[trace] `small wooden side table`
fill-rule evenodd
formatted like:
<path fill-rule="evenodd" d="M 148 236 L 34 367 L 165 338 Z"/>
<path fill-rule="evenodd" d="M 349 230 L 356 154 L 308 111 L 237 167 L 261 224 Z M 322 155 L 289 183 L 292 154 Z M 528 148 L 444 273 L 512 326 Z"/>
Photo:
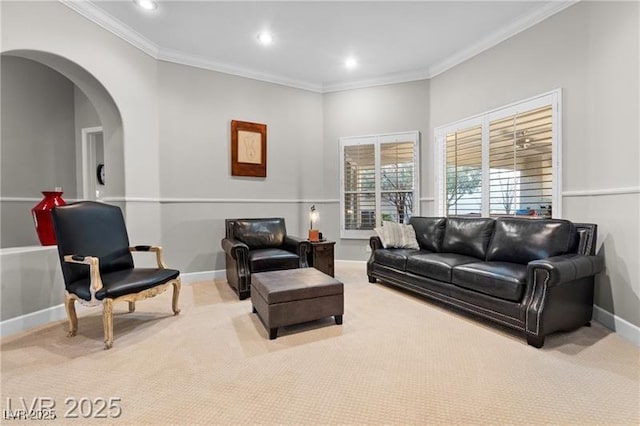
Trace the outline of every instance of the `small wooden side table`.
<path fill-rule="evenodd" d="M 310 242 L 311 246 L 311 251 L 308 255 L 308 263 L 310 267 L 313 267 L 334 278 L 334 251 L 335 241 L 322 241 L 320 242 Z"/>

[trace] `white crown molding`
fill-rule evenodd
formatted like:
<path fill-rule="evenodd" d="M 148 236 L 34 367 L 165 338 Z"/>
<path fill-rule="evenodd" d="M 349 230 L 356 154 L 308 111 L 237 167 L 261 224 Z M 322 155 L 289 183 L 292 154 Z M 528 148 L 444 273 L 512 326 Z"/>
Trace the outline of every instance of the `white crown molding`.
<path fill-rule="evenodd" d="M 223 73 L 290 87 L 319 93 L 323 93 L 323 86 L 309 82 L 296 80 L 281 76 L 261 72 L 208 60 L 203 58 L 186 54 L 178 51 L 166 49 L 160 49 L 157 59 L 163 61 Z"/>
<path fill-rule="evenodd" d="M 139 49 L 153 58 L 158 59 L 159 47 L 154 43 L 125 24 L 108 14 L 88 0 L 57 0 L 61 3 L 103 28 Z"/>
<path fill-rule="evenodd" d="M 349 90 L 403 83 L 428 79 L 432 76 L 429 71 L 424 69 L 422 70 L 416 70 L 389 74 L 379 77 L 353 81 L 324 84 L 321 91 L 323 93 L 328 93 Z"/>
<path fill-rule="evenodd" d="M 489 49 L 550 17 L 575 4 L 581 0 L 570 0 L 566 1 L 554 1 L 514 21 L 509 25 L 485 37 L 471 46 L 455 54 L 426 70 L 419 70 L 390 74 L 376 78 L 358 80 L 347 82 L 323 85 L 323 93 L 349 90 L 428 79 L 432 78 Z"/>
<path fill-rule="evenodd" d="M 554 1 L 515 21 L 506 27 L 487 36 L 473 45 L 435 65 L 426 70 L 425 69 L 389 74 L 375 78 L 324 84 L 295 80 L 290 78 L 220 63 L 180 52 L 162 48 L 118 20 L 107 14 L 88 0 L 57 0 L 101 27 L 109 31 L 157 60 L 209 70 L 319 93 L 326 93 L 429 79 L 469 59 L 511 37 L 529 28 L 576 3 L 581 0 Z"/>
<path fill-rule="evenodd" d="M 538 9 L 514 21 L 507 26 L 481 39 L 472 45 L 429 68 L 429 78 L 434 77 L 487 50 L 554 15 L 579 2 L 581 0 L 570 0 L 566 1 L 553 1 Z"/>

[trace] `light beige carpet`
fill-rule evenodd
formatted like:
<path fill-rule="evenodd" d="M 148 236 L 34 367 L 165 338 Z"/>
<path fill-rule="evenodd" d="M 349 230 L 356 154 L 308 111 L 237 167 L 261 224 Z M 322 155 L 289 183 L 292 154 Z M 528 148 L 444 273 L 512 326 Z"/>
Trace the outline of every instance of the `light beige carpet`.
<path fill-rule="evenodd" d="M 2 409 L 10 398 L 14 405 L 19 398 L 50 397 L 56 401 L 57 423 L 180 424 L 611 424 L 640 424 L 640 350 L 595 322 L 593 327 L 549 337 L 543 350 L 527 346 L 524 339 L 385 286 L 368 284 L 363 264 L 339 264 L 336 277 L 345 282 L 345 323 L 339 327 L 330 319 L 283 329 L 276 340 L 268 341 L 266 330 L 251 310 L 250 301 L 239 301 L 224 281 L 205 282 L 183 287 L 181 301 L 182 313 L 175 317 L 170 314 L 171 292 L 137 304 L 137 312 L 128 315 L 125 304 L 119 305 L 114 326 L 114 348 L 103 351 L 101 316 L 96 309 L 81 312 L 78 337 L 65 338 L 66 322 L 60 322 L 4 340 L 1 346 Z M 63 419 L 66 398 L 121 398 L 122 416 L 117 420 Z"/>

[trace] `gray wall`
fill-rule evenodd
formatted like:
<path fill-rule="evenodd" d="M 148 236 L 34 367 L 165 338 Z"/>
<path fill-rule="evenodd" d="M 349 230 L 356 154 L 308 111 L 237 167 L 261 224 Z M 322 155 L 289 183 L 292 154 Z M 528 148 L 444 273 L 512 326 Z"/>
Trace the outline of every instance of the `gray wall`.
<path fill-rule="evenodd" d="M 41 191 L 62 187 L 64 192 L 63 198 L 76 198 L 76 190 L 74 119 L 74 85 L 65 77 L 44 65 L 25 59 L 2 55 L 2 95 L 1 100 L 2 128 L 1 132 L 2 216 L 0 247 L 12 247 L 39 244 L 29 210 L 36 204 L 33 200 L 42 198 Z M 7 198 L 28 198 L 24 201 L 7 201 Z"/>
<path fill-rule="evenodd" d="M 159 128 L 163 243 L 169 264 L 180 266 L 186 272 L 226 268 L 219 243 L 224 236 L 224 218 L 273 215 L 285 217 L 289 233 L 299 235 L 307 230 L 302 224 L 310 205 L 322 195 L 322 177 L 324 172 L 322 134 L 322 96 L 316 93 L 200 69 L 158 61 Z M 230 169 L 230 120 L 238 120 L 267 124 L 267 178 L 232 177 Z"/>
<path fill-rule="evenodd" d="M 58 252 L 55 246 L 47 247 L 32 247 L 28 249 L 8 249 L 0 250 L 0 292 L 2 296 L 0 300 L 0 321 L 8 320 L 29 313 L 47 309 L 62 304 L 64 300 L 64 282 L 59 264 Z M 2 330 L 3 336 L 6 331 Z"/>
<path fill-rule="evenodd" d="M 340 186 L 340 167 L 339 138 L 343 137 L 404 131 L 419 131 L 421 135 L 420 160 L 421 170 L 421 192 L 425 195 L 425 188 L 433 186 L 431 138 L 429 124 L 429 107 L 430 85 L 429 79 L 402 84 L 390 85 L 325 94 L 323 107 L 324 117 L 324 176 L 325 198 L 336 201 L 321 207 L 321 218 L 325 218 L 319 225 L 320 230 L 329 238 L 336 240 L 336 258 L 344 260 L 364 260 L 368 258 L 367 246 L 369 241 L 353 239 L 340 239 L 340 214 L 339 210 Z M 421 214 L 431 213 L 431 202 L 421 202 Z"/>
<path fill-rule="evenodd" d="M 431 126 L 435 127 L 503 105 L 557 88 L 563 88 L 563 217 L 575 221 L 593 222 L 599 225 L 598 254 L 605 257 L 606 271 L 597 280 L 596 305 L 640 327 L 640 242 L 639 146 L 639 62 L 638 2 L 581 2 L 431 80 Z M 614 192 L 608 195 L 598 195 L 604 192 Z"/>

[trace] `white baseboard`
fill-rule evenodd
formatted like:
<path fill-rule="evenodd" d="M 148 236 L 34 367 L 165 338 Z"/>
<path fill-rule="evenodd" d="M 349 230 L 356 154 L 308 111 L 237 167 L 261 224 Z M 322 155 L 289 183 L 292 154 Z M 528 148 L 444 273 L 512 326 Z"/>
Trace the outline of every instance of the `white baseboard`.
<path fill-rule="evenodd" d="M 5 320 L 0 322 L 0 338 L 2 338 L 53 322 L 67 319 L 64 304 L 60 304 L 39 311 L 33 312 Z M 183 285 L 189 285 L 196 282 L 209 281 L 216 279 L 222 279 L 226 277 L 225 270 L 217 270 L 213 271 L 206 271 L 181 274 L 181 280 Z M 76 309 L 80 311 L 88 308 L 76 303 Z"/>
<path fill-rule="evenodd" d="M 183 284 L 188 285 L 193 283 L 205 281 L 209 281 L 226 278 L 226 270 L 217 270 L 196 272 L 186 273 L 181 273 L 181 280 Z"/>
<path fill-rule="evenodd" d="M 335 260 L 336 265 L 337 264 L 356 265 L 361 265 L 366 266 L 367 261 L 365 260 Z"/>
<path fill-rule="evenodd" d="M 66 312 L 63 304 L 59 305 L 5 320 L 0 323 L 0 337 L 4 338 L 11 335 L 52 322 L 66 319 Z"/>
<path fill-rule="evenodd" d="M 640 346 L 640 327 L 633 324 L 611 313 L 594 304 L 593 319 L 609 329 L 617 333 L 622 337 L 634 343 L 636 346 Z"/>

